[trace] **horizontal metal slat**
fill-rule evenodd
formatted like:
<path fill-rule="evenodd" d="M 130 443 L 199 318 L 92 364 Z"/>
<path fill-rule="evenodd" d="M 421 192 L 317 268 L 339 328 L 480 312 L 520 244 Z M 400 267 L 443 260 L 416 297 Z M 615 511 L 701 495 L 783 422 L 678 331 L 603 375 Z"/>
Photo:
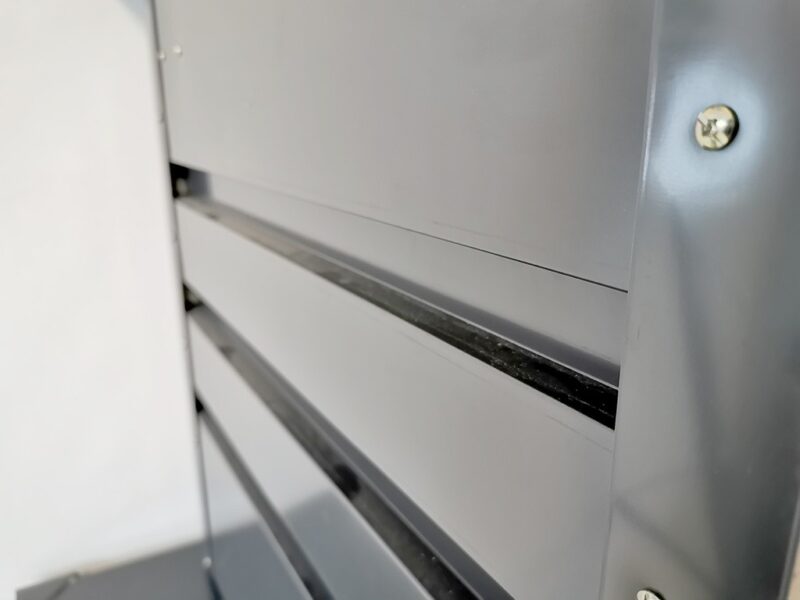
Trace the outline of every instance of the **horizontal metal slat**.
<path fill-rule="evenodd" d="M 495 582 L 388 479 L 285 380 L 207 307 L 197 307 L 191 313 L 192 327 L 202 332 L 231 366 L 319 466 L 359 513 L 434 598 L 445 600 L 488 598 L 495 600 L 511 597 Z"/>
<path fill-rule="evenodd" d="M 309 272 L 180 203 L 178 209 L 182 257 L 187 284 L 231 325 L 427 514 L 513 596 L 523 598 L 588 597 L 597 592 L 606 532 L 612 431 Z"/>
<path fill-rule="evenodd" d="M 295 540 L 281 542 L 269 525 L 276 519 L 274 512 L 260 493 L 252 490 L 251 475 L 242 473 L 243 467 L 237 457 L 233 456 L 217 424 L 206 414 L 200 416 L 199 423 L 203 470 L 212 562 L 211 572 L 214 582 L 225 600 L 250 600 L 263 596 L 268 589 L 272 597 L 282 600 L 319 600 L 332 598 L 303 553 L 295 547 Z M 243 476 L 247 479 L 247 484 L 240 481 Z"/>
<path fill-rule="evenodd" d="M 335 3 L 234 0 L 162 0 L 157 3 L 159 37 L 167 48 L 179 43 L 180 57 L 169 54 L 162 66 L 171 156 L 175 161 L 255 183 L 294 196 L 619 288 L 627 288 L 647 100 L 653 0 L 518 0 L 508 3 L 450 0 L 407 3 L 390 0 L 364 0 Z"/>
<path fill-rule="evenodd" d="M 616 386 L 627 318 L 627 293 L 381 222 L 310 202 L 212 173 L 194 171 L 189 175 L 190 187 L 199 194 L 264 220 L 324 247 L 325 252 L 340 257 L 341 261 L 445 310 L 562 363 Z"/>
<path fill-rule="evenodd" d="M 251 475 L 253 480 L 299 547 L 332 597 L 356 600 L 382 598 L 424 600 L 430 597 L 369 527 L 308 455 L 231 367 L 222 354 L 195 325 L 190 325 L 191 347 L 197 393 L 202 403 Z"/>
<path fill-rule="evenodd" d="M 616 389 L 479 327 L 461 318 L 432 306 L 360 272 L 318 251 L 312 249 L 261 221 L 219 204 L 188 199 L 183 201 L 190 207 L 301 267 L 396 316 L 504 373 L 613 429 L 618 398 Z"/>

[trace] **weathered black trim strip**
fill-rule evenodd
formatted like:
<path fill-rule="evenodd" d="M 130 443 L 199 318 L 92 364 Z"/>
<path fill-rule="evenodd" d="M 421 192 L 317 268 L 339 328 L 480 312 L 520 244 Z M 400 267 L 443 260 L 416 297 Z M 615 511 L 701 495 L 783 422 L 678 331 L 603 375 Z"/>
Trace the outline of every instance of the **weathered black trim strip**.
<path fill-rule="evenodd" d="M 343 263 L 310 248 L 290 235 L 260 220 L 234 209 L 215 202 L 184 198 L 183 203 L 245 237 L 432 335 L 573 409 L 612 429 L 615 423 L 617 404 L 617 390 L 612 387 L 556 362 L 383 283 Z"/>
<path fill-rule="evenodd" d="M 509 594 L 471 558 L 339 431 L 218 316 L 204 305 L 192 311 L 191 318 L 225 357 L 235 370 L 326 474 L 365 520 L 434 599 L 452 600 L 482 598 L 494 600 L 510 600 Z"/>
<path fill-rule="evenodd" d="M 279 514 L 266 497 L 244 463 L 239 457 L 220 426 L 211 413 L 205 409 L 201 399 L 196 396 L 196 403 L 199 419 L 208 431 L 242 486 L 242 487 L 264 521 L 269 527 L 287 559 L 295 570 L 312 598 L 316 600 L 333 600 L 332 596 L 298 542 Z"/>

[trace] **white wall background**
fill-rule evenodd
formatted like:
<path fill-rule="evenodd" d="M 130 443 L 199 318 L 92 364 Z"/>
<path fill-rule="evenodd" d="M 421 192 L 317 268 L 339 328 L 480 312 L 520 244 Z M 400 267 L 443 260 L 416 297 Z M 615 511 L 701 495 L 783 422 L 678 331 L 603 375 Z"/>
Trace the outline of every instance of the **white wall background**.
<path fill-rule="evenodd" d="M 0 0 L 0 469 L 0 600 L 11 599 L 16 588 L 72 570 L 112 563 L 197 538 L 201 531 L 200 504 L 191 425 L 192 409 L 184 364 L 179 291 L 173 252 L 168 179 L 158 120 L 158 100 L 149 7 L 147 0 Z"/>

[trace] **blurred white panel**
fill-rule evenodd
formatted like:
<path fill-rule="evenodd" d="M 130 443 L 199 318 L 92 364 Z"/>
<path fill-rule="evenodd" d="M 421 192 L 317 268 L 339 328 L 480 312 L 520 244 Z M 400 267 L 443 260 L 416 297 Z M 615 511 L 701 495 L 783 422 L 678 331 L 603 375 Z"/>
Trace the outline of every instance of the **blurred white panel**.
<path fill-rule="evenodd" d="M 0 599 L 11 599 L 14 589 L 71 570 L 111 563 L 200 537 L 202 526 L 193 441 L 191 405 L 183 347 L 178 277 L 174 255 L 166 159 L 162 141 L 150 9 L 147 0 L 37 0 L 36 2 L 0 2 L 0 270 L 3 285 L 0 297 L 0 516 Z"/>

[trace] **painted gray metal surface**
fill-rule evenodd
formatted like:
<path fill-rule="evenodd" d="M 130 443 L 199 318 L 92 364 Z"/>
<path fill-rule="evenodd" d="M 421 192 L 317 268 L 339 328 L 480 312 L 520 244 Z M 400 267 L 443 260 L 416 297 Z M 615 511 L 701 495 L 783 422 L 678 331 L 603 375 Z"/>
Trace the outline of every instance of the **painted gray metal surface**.
<path fill-rule="evenodd" d="M 181 44 L 183 51 L 163 63 L 172 159 L 250 184 L 281 200 L 247 209 L 292 229 L 307 218 L 265 213 L 281 205 L 323 205 L 336 220 L 391 224 L 409 239 L 442 239 L 627 290 L 634 201 L 642 142 L 652 6 L 648 1 L 330 3 L 322 7 L 278 0 L 264 3 L 159 0 L 161 44 Z M 669 599 L 775 598 L 787 589 L 798 494 L 798 332 L 800 203 L 796 202 L 798 121 L 792 114 L 798 100 L 798 3 L 774 0 L 663 0 L 657 4 L 652 119 L 634 259 L 628 345 L 624 358 L 611 527 L 602 597 L 606 600 L 632 599 L 639 588 L 653 587 Z M 543 548 L 575 533 L 563 515 L 603 508 L 604 461 L 527 412 L 526 441 L 542 451 L 537 458 L 509 426 L 519 397 L 500 380 L 329 291 L 181 209 L 180 224 L 187 278 L 238 330 L 397 480 L 519 597 L 593 597 L 598 585 L 569 579 L 597 556 L 582 534 L 550 556 Z M 473 424 L 479 449 L 511 450 L 464 455 L 451 463 L 442 448 L 460 440 L 456 431 L 429 458 L 431 479 L 419 483 L 399 445 L 366 400 L 401 398 L 396 392 L 423 383 L 439 391 L 421 412 L 426 423 L 448 413 Z M 614 351 L 574 332 L 565 337 L 521 316 L 524 305 L 499 301 L 518 290 L 482 265 L 474 269 L 475 286 L 491 286 L 497 295 L 465 291 L 466 282 L 436 289 L 436 270 L 376 258 L 377 265 L 450 297 L 539 334 L 614 360 Z M 454 503 L 448 491 L 470 488 L 466 477 L 442 478 L 465 463 L 494 482 L 492 470 L 515 473 L 515 453 L 528 459 L 529 479 L 506 490 L 509 496 Z M 739 137 L 721 153 L 702 152 L 693 139 L 694 118 L 706 105 L 729 103 L 742 119 Z M 373 341 L 354 350 L 374 381 L 357 381 L 356 358 L 332 352 L 334 339 Z M 566 491 L 590 463 L 599 466 L 589 492 L 568 509 L 557 500 L 572 501 L 581 490 Z M 473 390 L 460 389 L 467 379 L 487 397 L 504 398 L 501 414 L 490 415 Z M 457 387 L 471 412 L 466 418 L 449 404 Z M 438 376 L 411 355 L 408 340 L 442 373 Z M 369 260 L 360 240 L 341 250 Z M 416 434 L 415 447 L 434 448 L 434 437 Z M 523 526 L 512 532 L 496 512 Z M 591 544 L 600 530 L 590 517 Z"/>
<path fill-rule="evenodd" d="M 407 292 L 568 366 L 614 385 L 618 385 L 619 367 L 627 318 L 627 296 L 625 292 L 585 281 L 361 217 L 212 174 L 198 185 L 205 195 L 306 238 L 342 255 L 345 261 Z"/>
<path fill-rule="evenodd" d="M 180 44 L 182 54 L 168 53 L 162 66 L 172 160 L 289 195 L 626 290 L 627 286 L 646 101 L 652 0 L 367 0 L 318 3 L 311 0 L 227 0 L 157 0 L 160 43 L 167 49 Z"/>
<path fill-rule="evenodd" d="M 612 431 L 225 228 L 179 202 L 178 221 L 184 274 L 189 285 L 424 511 L 514 597 L 540 600 L 597 597 L 608 525 Z M 218 379 L 194 347 L 195 371 L 201 391 L 214 384 L 217 398 L 230 400 L 232 384 Z M 248 419 L 243 431 L 259 429 Z"/>
<path fill-rule="evenodd" d="M 781 0 L 664 0 L 658 16 L 655 78 L 648 160 L 636 231 L 628 347 L 623 360 L 613 487 L 613 514 L 605 575 L 604 600 L 633 599 L 638 588 L 653 587 L 667 600 L 746 600 L 779 598 L 791 572 L 790 541 L 797 508 L 800 455 L 800 174 L 798 167 L 800 72 L 795 66 L 800 52 L 800 3 Z M 695 115 L 714 102 L 731 105 L 740 117 L 740 131 L 732 145 L 721 152 L 703 152 L 692 137 Z"/>
<path fill-rule="evenodd" d="M 189 328 L 196 389 L 209 411 L 220 424 L 228 439 L 298 543 L 333 597 L 360 600 L 383 598 L 394 600 L 425 600 L 429 597 L 419 584 L 369 527 L 297 442 L 239 376 L 218 349 L 195 324 L 190 315 Z"/>
<path fill-rule="evenodd" d="M 491 598 L 495 600 L 510 600 L 510 596 L 466 553 L 368 458 L 357 448 L 287 381 L 211 310 L 208 304 L 191 310 L 192 321 L 218 349 L 222 349 L 227 361 L 327 475 L 337 488 L 343 491 L 348 501 L 430 594 L 440 600 L 466 599 L 470 591 L 478 598 Z M 305 572 L 313 570 L 313 566 L 300 563 L 300 568 Z M 207 422 L 210 413 L 205 412 L 202 421 Z M 290 542 L 288 554 L 295 551 Z"/>
<path fill-rule="evenodd" d="M 205 425 L 199 424 L 208 517 L 213 576 L 225 600 L 251 600 L 268 596 L 280 600 L 307 600 L 311 597 L 254 506 Z"/>

